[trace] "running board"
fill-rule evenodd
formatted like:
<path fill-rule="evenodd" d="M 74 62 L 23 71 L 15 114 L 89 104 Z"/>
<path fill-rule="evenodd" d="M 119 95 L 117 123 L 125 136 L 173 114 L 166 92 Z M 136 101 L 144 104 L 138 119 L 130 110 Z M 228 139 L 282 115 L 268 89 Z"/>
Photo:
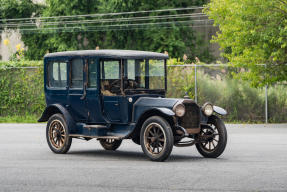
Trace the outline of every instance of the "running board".
<path fill-rule="evenodd" d="M 107 129 L 108 127 L 104 125 L 85 125 L 82 127 L 90 129 L 92 128 L 99 129 Z"/>
<path fill-rule="evenodd" d="M 123 136 L 92 136 L 77 134 L 69 134 L 70 137 L 76 137 L 91 138 L 106 139 L 121 139 L 125 137 Z"/>

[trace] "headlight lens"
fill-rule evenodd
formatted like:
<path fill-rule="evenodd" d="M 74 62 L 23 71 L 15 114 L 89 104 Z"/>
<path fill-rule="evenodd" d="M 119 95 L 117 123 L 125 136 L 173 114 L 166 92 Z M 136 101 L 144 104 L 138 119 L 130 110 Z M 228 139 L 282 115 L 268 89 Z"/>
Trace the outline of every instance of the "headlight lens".
<path fill-rule="evenodd" d="M 211 116 L 213 113 L 213 105 L 209 103 L 207 103 L 203 105 L 203 111 L 206 116 Z"/>
<path fill-rule="evenodd" d="M 176 116 L 180 117 L 184 116 L 185 112 L 185 106 L 181 103 L 179 103 L 175 105 L 173 110 L 174 110 Z"/>

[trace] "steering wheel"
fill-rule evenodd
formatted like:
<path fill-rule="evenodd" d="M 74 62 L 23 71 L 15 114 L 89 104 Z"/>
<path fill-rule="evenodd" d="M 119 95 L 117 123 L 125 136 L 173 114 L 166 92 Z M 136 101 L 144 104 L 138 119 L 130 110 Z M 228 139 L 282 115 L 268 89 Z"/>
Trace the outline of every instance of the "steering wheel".
<path fill-rule="evenodd" d="M 135 89 L 136 88 L 138 83 L 136 81 L 132 79 L 124 78 L 124 87 L 130 89 Z"/>
<path fill-rule="evenodd" d="M 118 79 L 114 81 L 110 84 L 110 88 L 115 87 L 120 88 L 120 84 L 119 86 L 118 83 L 119 81 L 120 83 L 121 79 Z"/>

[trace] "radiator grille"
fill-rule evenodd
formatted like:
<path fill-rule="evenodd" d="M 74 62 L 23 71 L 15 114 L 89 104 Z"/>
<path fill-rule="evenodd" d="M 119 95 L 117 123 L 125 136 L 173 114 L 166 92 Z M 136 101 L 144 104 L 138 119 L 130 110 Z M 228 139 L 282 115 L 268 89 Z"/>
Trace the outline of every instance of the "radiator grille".
<path fill-rule="evenodd" d="M 186 129 L 191 128 L 199 128 L 200 124 L 200 111 L 199 106 L 195 103 L 184 103 L 186 111 L 184 116 L 181 118 L 179 120 L 180 125 Z"/>

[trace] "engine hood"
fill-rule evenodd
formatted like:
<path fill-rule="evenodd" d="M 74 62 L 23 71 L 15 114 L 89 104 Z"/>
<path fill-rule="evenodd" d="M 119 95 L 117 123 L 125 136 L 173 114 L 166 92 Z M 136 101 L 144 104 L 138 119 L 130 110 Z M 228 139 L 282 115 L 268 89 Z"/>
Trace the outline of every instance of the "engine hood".
<path fill-rule="evenodd" d="M 134 103 L 133 110 L 133 121 L 136 122 L 140 117 L 143 114 L 147 111 L 152 110 L 159 110 L 163 112 L 168 115 L 174 115 L 173 109 L 174 105 L 178 102 L 194 102 L 193 100 L 187 99 L 166 98 L 153 97 L 141 97 Z"/>
<path fill-rule="evenodd" d="M 163 98 L 145 97 L 141 97 L 135 102 L 134 107 L 150 108 L 153 107 L 162 107 L 172 109 L 172 108 L 177 102 L 181 100 L 182 99 L 167 98 Z"/>

